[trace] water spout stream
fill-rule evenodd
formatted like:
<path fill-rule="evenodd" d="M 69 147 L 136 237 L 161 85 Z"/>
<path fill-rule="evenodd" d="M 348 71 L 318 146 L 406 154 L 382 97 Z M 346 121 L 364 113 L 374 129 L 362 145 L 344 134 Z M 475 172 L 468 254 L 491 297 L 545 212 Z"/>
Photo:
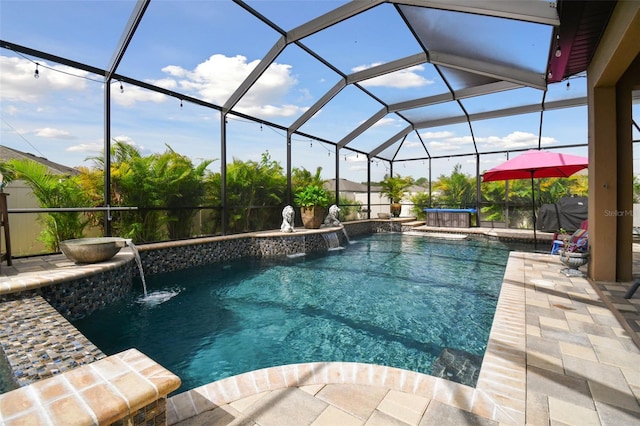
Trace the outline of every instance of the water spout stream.
<path fill-rule="evenodd" d="M 332 232 L 330 233 L 323 233 L 322 235 L 327 245 L 328 251 L 344 249 L 340 245 L 339 239 L 336 233 Z"/>
<path fill-rule="evenodd" d="M 347 233 L 347 232 L 343 225 L 342 227 L 342 231 L 348 244 L 351 244 L 351 242 Z"/>
<path fill-rule="evenodd" d="M 131 249 L 134 254 L 135 259 L 138 266 L 139 271 L 141 280 L 143 285 L 144 297 L 146 298 L 148 297 L 145 278 L 141 259 L 139 252 L 136 247 L 132 241 L 133 240 L 127 239 L 126 243 Z"/>

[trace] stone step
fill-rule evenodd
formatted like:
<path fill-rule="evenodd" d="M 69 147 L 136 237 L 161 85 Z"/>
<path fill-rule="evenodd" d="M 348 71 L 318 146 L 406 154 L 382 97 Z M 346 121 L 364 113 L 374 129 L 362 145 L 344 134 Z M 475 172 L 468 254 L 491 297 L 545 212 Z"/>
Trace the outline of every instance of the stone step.
<path fill-rule="evenodd" d="M 412 226 L 412 227 L 425 225 L 425 223 L 427 222 L 423 221 L 415 220 L 417 221 L 412 221 L 403 223 L 403 226 Z"/>

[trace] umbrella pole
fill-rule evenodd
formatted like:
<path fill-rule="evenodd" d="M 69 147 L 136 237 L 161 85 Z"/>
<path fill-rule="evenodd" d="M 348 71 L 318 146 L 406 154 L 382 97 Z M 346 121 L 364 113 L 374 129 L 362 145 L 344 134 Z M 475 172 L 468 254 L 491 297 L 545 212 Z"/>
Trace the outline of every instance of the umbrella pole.
<path fill-rule="evenodd" d="M 532 200 L 532 209 L 533 223 L 534 245 L 534 251 L 537 251 L 537 245 L 536 224 L 535 203 L 534 177 L 534 172 L 535 171 L 531 170 L 531 178 Z"/>

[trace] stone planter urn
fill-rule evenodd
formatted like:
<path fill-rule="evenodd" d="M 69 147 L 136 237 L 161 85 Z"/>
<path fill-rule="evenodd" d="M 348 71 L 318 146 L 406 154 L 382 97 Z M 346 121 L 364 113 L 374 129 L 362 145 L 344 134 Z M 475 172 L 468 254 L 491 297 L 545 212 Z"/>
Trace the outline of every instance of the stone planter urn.
<path fill-rule="evenodd" d="M 562 250 L 559 255 L 560 261 L 568 267 L 561 271 L 567 276 L 576 276 L 580 277 L 584 275 L 578 268 L 588 263 L 589 257 L 589 253 L 577 252 L 571 252 L 564 250 Z"/>
<path fill-rule="evenodd" d="M 301 217 L 303 224 L 306 229 L 319 229 L 323 223 L 325 218 L 326 208 L 318 206 L 314 206 L 310 207 L 301 207 Z"/>

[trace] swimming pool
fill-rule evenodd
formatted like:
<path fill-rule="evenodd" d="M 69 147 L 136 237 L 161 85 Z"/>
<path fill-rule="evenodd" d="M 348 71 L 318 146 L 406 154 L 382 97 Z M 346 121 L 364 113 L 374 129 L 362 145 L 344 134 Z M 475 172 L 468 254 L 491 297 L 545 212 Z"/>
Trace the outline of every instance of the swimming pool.
<path fill-rule="evenodd" d="M 447 348 L 481 359 L 486 346 L 509 251 L 502 243 L 483 241 L 446 241 L 439 239 L 390 233 L 375 234 L 358 239 L 344 249 L 325 254 L 263 260 L 243 260 L 147 277 L 148 299 L 161 303 L 139 303 L 141 285 L 138 293 L 73 324 L 108 356 L 134 346 L 180 377 L 184 383 L 178 392 L 229 376 L 269 366 L 316 361 L 348 361 L 380 364 L 431 374 L 433 364 Z"/>

